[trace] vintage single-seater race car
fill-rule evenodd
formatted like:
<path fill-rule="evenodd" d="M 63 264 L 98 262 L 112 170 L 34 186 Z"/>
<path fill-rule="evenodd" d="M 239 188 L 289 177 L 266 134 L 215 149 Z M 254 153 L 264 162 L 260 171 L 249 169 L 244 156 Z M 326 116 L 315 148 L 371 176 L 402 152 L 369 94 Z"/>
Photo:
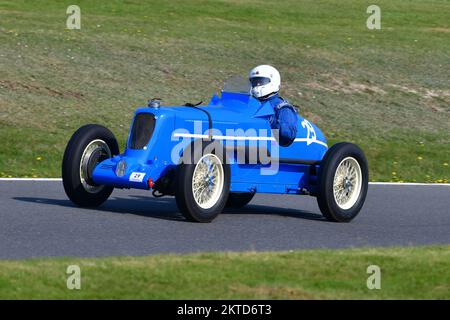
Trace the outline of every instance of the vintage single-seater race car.
<path fill-rule="evenodd" d="M 62 175 L 65 192 L 74 203 L 82 207 L 99 206 L 109 197 L 114 188 L 131 188 L 151 190 L 154 196 L 174 195 L 178 207 L 188 221 L 210 222 L 226 207 L 240 208 L 248 204 L 256 193 L 307 195 L 316 196 L 322 214 L 329 220 L 343 222 L 351 221 L 360 211 L 364 203 L 368 187 L 368 165 L 362 149 L 353 144 L 344 142 L 335 144 L 329 148 L 322 132 L 312 123 L 298 115 L 297 138 L 280 146 L 277 131 L 271 129 L 268 119 L 274 116 L 274 109 L 270 104 L 259 101 L 250 95 L 248 79 L 235 78 L 226 84 L 219 97 L 216 93 L 207 105 L 160 106 L 160 100 L 152 99 L 147 106 L 136 110 L 124 152 L 120 153 L 117 141 L 112 132 L 101 125 L 92 124 L 81 127 L 73 134 L 65 150 L 62 166 Z"/>

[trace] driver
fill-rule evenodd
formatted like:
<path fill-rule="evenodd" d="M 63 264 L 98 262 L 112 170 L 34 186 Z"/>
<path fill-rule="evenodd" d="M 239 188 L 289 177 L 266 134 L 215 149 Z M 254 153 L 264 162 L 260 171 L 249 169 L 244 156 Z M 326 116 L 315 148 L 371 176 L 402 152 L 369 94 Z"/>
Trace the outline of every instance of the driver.
<path fill-rule="evenodd" d="M 252 96 L 262 102 L 269 102 L 274 110 L 274 115 L 269 118 L 269 122 L 272 129 L 279 129 L 279 144 L 283 146 L 289 146 L 294 140 L 297 133 L 297 113 L 295 108 L 286 100 L 278 95 L 281 83 L 281 79 L 278 70 L 271 66 L 267 65 L 259 65 L 251 70 L 249 73 L 249 79 L 252 87 L 251 92 Z"/>

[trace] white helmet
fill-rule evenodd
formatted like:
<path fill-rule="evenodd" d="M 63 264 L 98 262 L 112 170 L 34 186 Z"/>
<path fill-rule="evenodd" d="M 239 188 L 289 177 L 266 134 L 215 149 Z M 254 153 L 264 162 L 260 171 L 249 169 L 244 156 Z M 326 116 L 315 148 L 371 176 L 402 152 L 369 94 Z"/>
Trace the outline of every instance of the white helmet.
<path fill-rule="evenodd" d="M 281 79 L 280 74 L 275 68 L 269 65 L 259 65 L 251 70 L 249 73 L 249 79 L 252 85 L 251 94 L 256 98 L 262 98 L 278 92 L 280 88 L 281 83 Z"/>

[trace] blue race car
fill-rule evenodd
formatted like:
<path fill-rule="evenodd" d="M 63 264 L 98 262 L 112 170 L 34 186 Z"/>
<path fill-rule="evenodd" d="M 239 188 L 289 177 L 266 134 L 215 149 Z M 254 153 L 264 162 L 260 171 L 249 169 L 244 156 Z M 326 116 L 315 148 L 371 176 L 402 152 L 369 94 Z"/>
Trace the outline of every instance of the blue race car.
<path fill-rule="evenodd" d="M 207 105 L 161 106 L 159 100 L 150 100 L 148 106 L 137 109 L 131 127 L 124 152 L 120 153 L 117 141 L 112 132 L 101 125 L 92 124 L 81 127 L 73 134 L 65 150 L 62 166 L 63 183 L 66 194 L 76 204 L 82 207 L 99 206 L 109 197 L 114 188 L 132 188 L 150 190 L 154 196 L 175 196 L 178 207 L 187 220 L 198 222 L 211 222 L 225 207 L 238 208 L 247 205 L 256 193 L 308 195 L 316 197 L 322 214 L 330 221 L 348 222 L 358 214 L 364 203 L 368 187 L 368 165 L 362 149 L 353 144 L 344 142 L 335 144 L 329 149 L 323 132 L 308 120 L 298 116 L 297 138 L 280 144 L 278 132 L 271 129 L 268 119 L 274 115 L 273 107 L 250 96 L 248 79 L 236 78 L 226 84 L 220 96 L 214 95 Z"/>

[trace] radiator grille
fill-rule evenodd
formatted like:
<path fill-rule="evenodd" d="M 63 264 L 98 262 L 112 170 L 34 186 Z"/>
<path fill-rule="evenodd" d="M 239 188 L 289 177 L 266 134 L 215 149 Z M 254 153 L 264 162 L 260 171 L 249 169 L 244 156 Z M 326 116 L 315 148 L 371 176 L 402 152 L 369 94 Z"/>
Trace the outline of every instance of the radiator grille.
<path fill-rule="evenodd" d="M 147 113 L 140 113 L 135 117 L 132 128 L 130 141 L 129 148 L 132 149 L 143 149 L 148 143 L 153 133 L 155 125 L 155 118 L 153 114 Z"/>

